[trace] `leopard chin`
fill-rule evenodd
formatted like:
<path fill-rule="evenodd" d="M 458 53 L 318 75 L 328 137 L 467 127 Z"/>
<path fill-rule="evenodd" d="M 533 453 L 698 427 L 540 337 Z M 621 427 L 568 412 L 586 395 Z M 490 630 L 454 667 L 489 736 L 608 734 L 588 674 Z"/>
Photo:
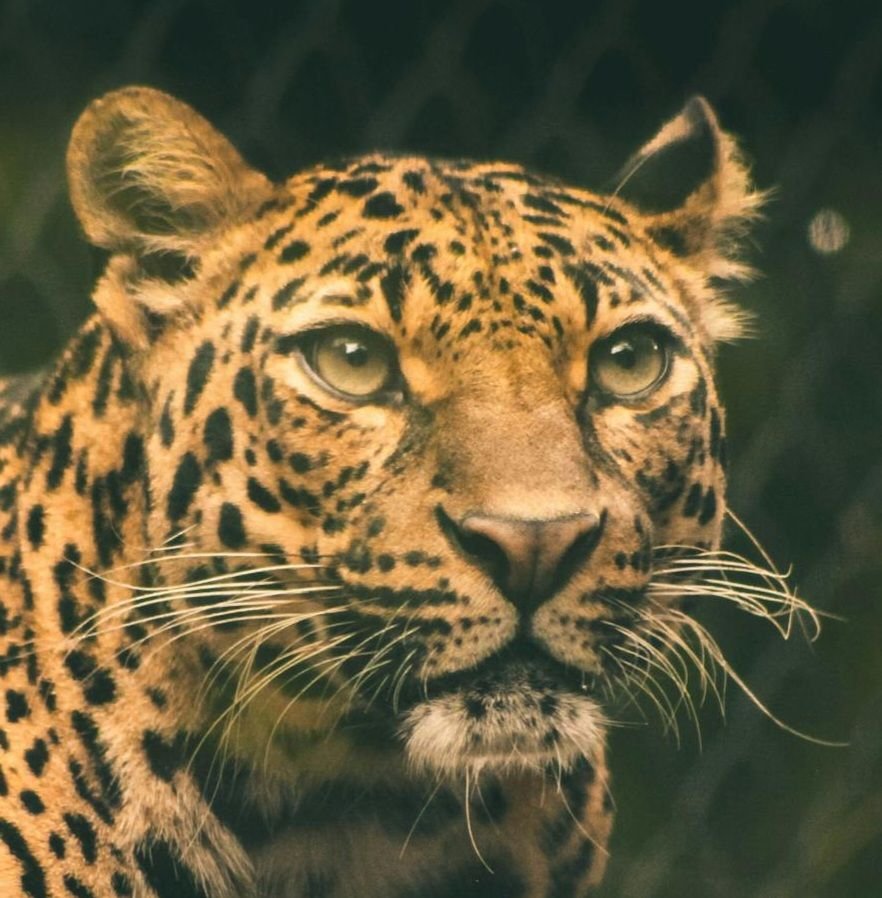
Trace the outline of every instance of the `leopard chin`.
<path fill-rule="evenodd" d="M 496 658 L 426 690 L 428 696 L 408 710 L 400 732 L 409 764 L 419 772 L 444 779 L 462 779 L 464 774 L 528 772 L 565 774 L 583 759 L 592 761 L 602 754 L 607 723 L 598 703 L 591 697 L 589 683 L 577 672 L 568 669 L 537 652 L 503 652 Z"/>

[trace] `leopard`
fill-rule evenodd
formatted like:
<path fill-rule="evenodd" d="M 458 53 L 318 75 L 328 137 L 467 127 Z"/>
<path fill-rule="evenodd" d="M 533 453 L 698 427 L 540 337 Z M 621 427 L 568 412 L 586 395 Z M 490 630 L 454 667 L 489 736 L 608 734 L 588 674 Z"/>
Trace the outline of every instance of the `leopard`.
<path fill-rule="evenodd" d="M 0 409 L 0 895 L 17 898 L 570 898 L 595 892 L 607 866 L 613 809 L 606 745 L 620 696 L 645 692 L 697 655 L 688 638 L 704 632 L 692 610 L 704 560 L 722 557 L 726 455 L 724 414 L 714 377 L 718 347 L 742 334 L 747 318 L 727 292 L 751 273 L 742 246 L 763 200 L 741 152 L 705 98 L 693 98 L 629 159 L 614 187 L 594 192 L 512 162 L 481 162 L 376 152 L 317 165 L 272 182 L 191 106 L 151 87 L 120 88 L 92 102 L 73 127 L 67 157 L 69 196 L 79 225 L 103 264 L 93 294 L 94 310 L 48 369 L 2 381 Z M 630 188 L 666 167 L 685 175 L 686 186 L 642 200 Z"/>

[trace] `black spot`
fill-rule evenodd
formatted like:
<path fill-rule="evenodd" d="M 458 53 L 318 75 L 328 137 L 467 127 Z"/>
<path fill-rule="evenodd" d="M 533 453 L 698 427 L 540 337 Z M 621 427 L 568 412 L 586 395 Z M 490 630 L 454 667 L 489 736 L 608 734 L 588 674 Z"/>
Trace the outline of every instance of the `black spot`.
<path fill-rule="evenodd" d="M 269 235 L 264 244 L 264 249 L 271 250 L 275 248 L 279 243 L 293 228 L 293 224 L 290 223 L 278 228 Z"/>
<path fill-rule="evenodd" d="M 166 782 L 170 782 L 175 773 L 179 769 L 182 759 L 183 739 L 180 735 L 171 742 L 166 741 L 160 734 L 153 730 L 146 730 L 143 735 L 142 742 L 143 748 L 151 769 L 156 776 Z"/>
<path fill-rule="evenodd" d="M 10 723 L 14 723 L 30 714 L 30 710 L 26 696 L 22 693 L 12 689 L 7 689 L 6 694 L 6 718 Z"/>
<path fill-rule="evenodd" d="M 702 489 L 700 484 L 696 483 L 691 486 L 684 504 L 683 515 L 686 517 L 693 517 L 698 513 L 701 502 L 702 494 Z"/>
<path fill-rule="evenodd" d="M 202 473 L 201 468 L 195 456 L 191 452 L 187 452 L 183 457 L 177 467 L 167 501 L 167 516 L 171 522 L 175 522 L 186 514 L 194 496 L 202 482 Z"/>
<path fill-rule="evenodd" d="M 111 386 L 112 373 L 117 359 L 115 346 L 111 345 L 105 354 L 97 378 L 92 406 L 96 417 L 101 417 L 105 412 Z"/>
<path fill-rule="evenodd" d="M 298 473 L 305 473 L 311 470 L 313 466 L 311 458 L 306 454 L 295 452 L 289 457 L 289 463 L 293 470 Z"/>
<path fill-rule="evenodd" d="M 422 243 L 415 248 L 411 254 L 412 261 L 419 263 L 428 263 L 436 256 L 438 251 L 436 246 L 431 243 Z"/>
<path fill-rule="evenodd" d="M 392 218 L 397 216 L 404 211 L 404 207 L 398 204 L 395 196 L 390 192 L 382 192 L 371 197 L 364 205 L 363 215 L 368 218 Z"/>
<path fill-rule="evenodd" d="M 557 216 L 567 216 L 567 213 L 552 201 L 544 197 L 532 194 L 524 194 L 523 199 L 524 205 L 550 215 Z"/>
<path fill-rule="evenodd" d="M 240 347 L 242 353 L 250 353 L 254 346 L 259 327 L 260 321 L 256 315 L 252 315 L 249 319 L 244 329 Z"/>
<path fill-rule="evenodd" d="M 72 419 L 70 415 L 66 415 L 61 424 L 54 434 L 51 442 L 53 455 L 51 465 L 47 474 L 46 483 L 49 490 L 57 489 L 66 470 L 70 465 L 72 455 L 71 450 L 71 439 L 73 431 Z"/>
<path fill-rule="evenodd" d="M 24 790 L 19 794 L 22 804 L 28 812 L 34 815 L 42 814 L 45 810 L 45 806 L 42 800 L 37 793 L 32 790 Z"/>
<path fill-rule="evenodd" d="M 297 215 L 302 215 L 307 213 L 317 206 L 331 191 L 334 187 L 336 183 L 336 177 L 318 178 L 313 188 L 307 197 L 305 205 Z"/>
<path fill-rule="evenodd" d="M 121 481 L 126 484 L 133 482 L 143 470 L 144 460 L 144 454 L 143 439 L 137 433 L 129 433 L 126 438 L 123 450 L 123 462 L 119 472 Z"/>
<path fill-rule="evenodd" d="M 94 892 L 73 875 L 66 874 L 63 879 L 64 885 L 69 894 L 76 898 L 96 898 Z"/>
<path fill-rule="evenodd" d="M 133 887 L 131 881 L 127 875 L 118 871 L 111 876 L 111 885 L 115 894 L 121 898 L 129 898 L 133 893 Z"/>
<path fill-rule="evenodd" d="M 575 250 L 571 242 L 566 238 L 559 234 L 547 232 L 539 232 L 539 238 L 555 249 L 562 255 L 573 255 Z"/>
<path fill-rule="evenodd" d="M 294 240 L 286 245 L 280 254 L 279 261 L 283 263 L 288 263 L 296 261 L 306 256 L 310 250 L 309 244 L 301 240 Z"/>
<path fill-rule="evenodd" d="M 546 694 L 541 699 L 539 703 L 540 712 L 545 716 L 551 716 L 559 709 L 559 703 L 555 697 L 550 694 Z"/>
<path fill-rule="evenodd" d="M 63 818 L 69 830 L 79 844 L 84 861 L 88 864 L 93 864 L 97 858 L 96 834 L 93 826 L 85 816 L 77 813 L 65 813 Z"/>
<path fill-rule="evenodd" d="M 234 396 L 244 407 L 250 417 L 254 417 L 257 412 L 257 395 L 255 379 L 253 371 L 247 367 L 241 367 L 237 373 L 234 383 Z"/>
<path fill-rule="evenodd" d="M 378 182 L 375 178 L 369 177 L 363 177 L 340 181 L 337 186 L 337 191 L 348 195 L 352 197 L 359 198 L 372 192 L 378 187 Z"/>
<path fill-rule="evenodd" d="M 26 526 L 27 537 L 33 549 L 37 549 L 42 545 L 45 531 L 44 510 L 42 505 L 37 504 L 32 507 L 28 514 Z"/>
<path fill-rule="evenodd" d="M 4 818 L 0 818 L 0 838 L 5 844 L 10 854 L 18 860 L 22 870 L 20 881 L 21 887 L 25 895 L 29 898 L 47 898 L 47 893 L 44 875 L 40 864 L 29 848 L 19 829 L 11 822 Z"/>
<path fill-rule="evenodd" d="M 48 750 L 45 742 L 42 738 L 37 738 L 29 749 L 25 751 L 24 756 L 26 763 L 34 775 L 39 777 L 42 773 L 49 758 Z"/>
<path fill-rule="evenodd" d="M 340 216 L 340 210 L 328 212 L 320 218 L 316 224 L 317 228 L 323 228 L 334 222 Z"/>
<path fill-rule="evenodd" d="M 704 497 L 698 519 L 699 525 L 705 525 L 715 518 L 717 505 L 714 487 L 710 487 Z"/>
<path fill-rule="evenodd" d="M 54 856 L 59 859 L 64 859 L 66 852 L 66 847 L 64 839 L 59 835 L 54 832 L 49 835 L 48 844 L 50 849 Z"/>
<path fill-rule="evenodd" d="M 278 310 L 289 305 L 293 298 L 296 296 L 297 292 L 306 280 L 302 277 L 293 279 L 279 289 L 273 297 L 272 302 L 272 306 L 273 310 Z"/>
<path fill-rule="evenodd" d="M 385 251 L 390 254 L 400 254 L 408 243 L 418 236 L 420 232 L 418 229 L 409 229 L 394 232 L 387 237 L 384 244 Z"/>
<path fill-rule="evenodd" d="M 71 370 L 71 376 L 76 379 L 84 377 L 92 368 L 98 347 L 101 334 L 99 328 L 93 328 L 83 334 L 74 347 L 70 362 Z"/>
<path fill-rule="evenodd" d="M 401 318 L 404 295 L 408 282 L 408 274 L 402 266 L 397 265 L 391 267 L 381 279 L 380 286 L 394 321 L 399 322 Z"/>
<path fill-rule="evenodd" d="M 257 480 L 253 477 L 248 479 L 247 488 L 248 498 L 256 505 L 263 510 L 269 513 L 275 513 L 281 510 L 281 504 L 274 494 L 271 492 Z"/>
<path fill-rule="evenodd" d="M 552 292 L 543 284 L 532 279 L 531 279 L 526 282 L 526 286 L 530 293 L 546 303 L 551 303 L 554 297 Z"/>
<path fill-rule="evenodd" d="M 199 397 L 207 382 L 213 365 L 215 353 L 213 344 L 209 341 L 205 341 L 201 345 L 192 359 L 188 369 L 183 414 L 188 415 L 192 412 Z"/>
<path fill-rule="evenodd" d="M 598 300 L 597 283 L 590 270 L 584 266 L 566 266 L 564 270 L 566 275 L 578 291 L 586 310 L 586 317 L 588 326 L 592 324 L 596 315 Z"/>
<path fill-rule="evenodd" d="M 82 765 L 74 758 L 69 758 L 68 767 L 77 795 L 89 804 L 101 820 L 110 825 L 113 821 L 113 817 L 105 803 L 94 795 L 83 773 Z"/>
<path fill-rule="evenodd" d="M 170 408 L 171 400 L 170 396 L 166 401 L 159 422 L 161 440 L 164 447 L 170 447 L 174 439 L 175 432 Z"/>
<path fill-rule="evenodd" d="M 222 543 L 230 549 L 239 549 L 244 545 L 246 540 L 242 516 L 237 506 L 226 501 L 221 508 L 218 529 L 218 535 Z"/>
<path fill-rule="evenodd" d="M 203 433 L 203 441 L 206 448 L 208 461 L 221 461 L 230 459 L 233 454 L 233 440 L 232 429 L 229 414 L 225 408 L 219 407 L 208 416 L 205 423 Z"/>
<path fill-rule="evenodd" d="M 553 269 L 547 265 L 543 265 L 539 267 L 538 271 L 540 278 L 548 283 L 552 284 L 556 284 L 556 277 Z"/>
<path fill-rule="evenodd" d="M 57 702 L 54 688 L 54 684 L 50 681 L 45 679 L 41 679 L 39 685 L 39 692 L 46 708 L 51 713 L 56 710 Z"/>
<path fill-rule="evenodd" d="M 465 699 L 466 711 L 469 717 L 475 720 L 479 720 L 485 717 L 487 712 L 487 707 L 483 700 L 476 696 L 470 696 Z"/>
<path fill-rule="evenodd" d="M 101 786 L 102 794 L 112 808 L 118 808 L 122 799 L 118 780 L 114 774 L 107 759 L 107 752 L 98 735 L 98 727 L 93 718 L 83 711 L 74 711 L 70 717 L 74 730 L 88 753 L 92 764 L 92 769 L 95 773 Z"/>
<path fill-rule="evenodd" d="M 395 560 L 393 556 L 384 553 L 377 557 L 377 565 L 381 572 L 385 573 L 391 570 L 395 567 Z"/>
<path fill-rule="evenodd" d="M 135 850 L 135 858 L 148 884 L 159 898 L 210 898 L 199 884 L 195 874 L 184 864 L 168 842 L 152 839 L 138 845 Z"/>
<path fill-rule="evenodd" d="M 97 665 L 93 657 L 84 652 L 77 650 L 73 650 L 65 656 L 65 665 L 74 677 L 83 684 L 84 696 L 89 703 L 95 705 L 102 705 L 112 702 L 116 695 L 116 687 L 114 679 L 107 669 Z"/>
<path fill-rule="evenodd" d="M 406 172 L 403 177 L 403 181 L 408 188 L 419 194 L 425 193 L 425 185 L 422 172 L 416 171 L 415 170 Z"/>

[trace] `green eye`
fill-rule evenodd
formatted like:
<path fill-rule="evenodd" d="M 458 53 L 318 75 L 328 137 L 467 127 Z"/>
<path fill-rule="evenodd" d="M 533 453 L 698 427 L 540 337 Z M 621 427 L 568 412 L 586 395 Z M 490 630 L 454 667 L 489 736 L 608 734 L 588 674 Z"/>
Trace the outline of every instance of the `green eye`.
<path fill-rule="evenodd" d="M 669 354 L 666 341 L 653 329 L 638 324 L 626 327 L 597 343 L 591 350 L 591 370 L 593 382 L 605 393 L 622 398 L 630 397 L 647 391 L 659 384 L 667 373 L 669 362 Z"/>
<path fill-rule="evenodd" d="M 390 389 L 396 373 L 394 354 L 388 342 L 378 334 L 357 326 L 344 325 L 323 330 L 311 337 L 304 351 L 304 360 L 317 378 L 333 391 L 355 400 L 364 400 L 377 397 Z"/>

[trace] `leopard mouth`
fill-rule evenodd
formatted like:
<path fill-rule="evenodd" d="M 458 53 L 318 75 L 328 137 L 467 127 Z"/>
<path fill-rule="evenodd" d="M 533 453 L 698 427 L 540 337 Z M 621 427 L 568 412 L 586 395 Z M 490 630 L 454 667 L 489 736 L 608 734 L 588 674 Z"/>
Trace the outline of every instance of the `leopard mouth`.
<path fill-rule="evenodd" d="M 582 758 L 594 758 L 603 744 L 604 718 L 593 695 L 594 687 L 590 676 L 555 660 L 534 643 L 517 639 L 474 668 L 437 678 L 428 684 L 421 699 L 407 710 L 401 732 L 407 757 L 414 766 L 437 775 L 462 776 L 465 771 L 567 770 Z"/>
<path fill-rule="evenodd" d="M 558 660 L 534 641 L 523 635 L 519 635 L 493 654 L 476 665 L 456 672 L 441 675 L 430 679 L 420 694 L 425 701 L 441 697 L 451 693 L 468 692 L 476 696 L 487 695 L 510 688 L 515 682 L 528 682 L 533 689 L 589 694 L 594 691 L 594 676 Z"/>

